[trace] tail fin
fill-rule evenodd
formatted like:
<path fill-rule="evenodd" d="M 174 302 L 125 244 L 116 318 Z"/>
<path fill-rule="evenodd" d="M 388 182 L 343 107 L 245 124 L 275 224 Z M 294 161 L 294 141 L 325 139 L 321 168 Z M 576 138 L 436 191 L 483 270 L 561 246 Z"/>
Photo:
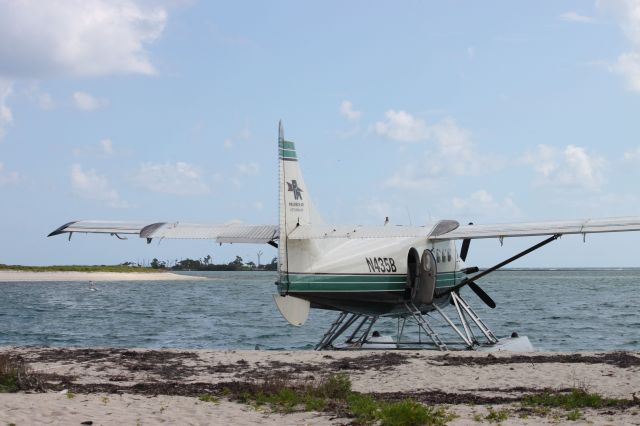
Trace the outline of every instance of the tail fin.
<path fill-rule="evenodd" d="M 279 122 L 279 149 L 279 217 L 280 236 L 279 243 L 279 255 L 280 271 L 286 273 L 288 269 L 287 240 L 288 235 L 299 225 L 309 225 L 320 220 L 314 209 L 302 176 L 294 143 L 290 141 L 285 140 L 282 122 Z"/>

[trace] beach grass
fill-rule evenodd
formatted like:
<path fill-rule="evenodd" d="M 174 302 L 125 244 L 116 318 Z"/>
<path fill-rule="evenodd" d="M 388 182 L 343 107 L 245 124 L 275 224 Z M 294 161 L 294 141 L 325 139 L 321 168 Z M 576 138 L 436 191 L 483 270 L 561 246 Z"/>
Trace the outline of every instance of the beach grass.
<path fill-rule="evenodd" d="M 19 375 L 17 367 L 14 363 L 12 363 L 9 357 L 5 355 L 0 355 L 0 393 L 4 393 L 15 392 L 18 390 L 18 383 L 17 385 Z"/>
<path fill-rule="evenodd" d="M 20 360 L 12 358 L 8 355 L 0 354 L 0 393 L 8 393 L 17 392 L 21 390 L 29 389 L 38 390 L 42 388 L 42 381 L 38 375 L 31 372 L 31 371 L 25 363 Z"/>
<path fill-rule="evenodd" d="M 0 270 L 2 270 L 36 272 L 144 272 L 163 272 L 163 270 L 154 269 L 154 268 L 130 266 L 126 265 L 61 265 L 39 266 L 10 265 L 0 264 Z"/>
<path fill-rule="evenodd" d="M 492 406 L 487 407 L 488 414 L 483 418 L 491 423 L 499 423 L 504 421 L 508 419 L 509 415 L 509 411 L 505 409 L 499 410 L 495 410 Z"/>
<path fill-rule="evenodd" d="M 257 407 L 268 406 L 275 412 L 286 413 L 297 411 L 311 411 L 330 412 L 337 415 L 353 418 L 356 424 L 378 424 L 384 426 L 444 425 L 455 417 L 441 407 L 429 407 L 411 399 L 392 402 L 380 401 L 369 395 L 364 395 L 352 390 L 350 378 L 345 374 L 333 374 L 318 380 L 297 381 L 281 377 L 274 377 L 234 390 L 228 389 L 223 393 L 231 399 Z"/>
<path fill-rule="evenodd" d="M 198 397 L 198 399 L 203 402 L 219 403 L 220 399 L 219 397 L 209 394 L 203 394 Z"/>
<path fill-rule="evenodd" d="M 607 398 L 597 393 L 590 393 L 584 389 L 575 388 L 568 392 L 545 391 L 539 394 L 529 395 L 523 398 L 522 404 L 526 406 L 538 406 L 545 407 L 562 408 L 568 411 L 584 408 L 623 407 L 629 405 L 629 400 L 611 398 Z"/>

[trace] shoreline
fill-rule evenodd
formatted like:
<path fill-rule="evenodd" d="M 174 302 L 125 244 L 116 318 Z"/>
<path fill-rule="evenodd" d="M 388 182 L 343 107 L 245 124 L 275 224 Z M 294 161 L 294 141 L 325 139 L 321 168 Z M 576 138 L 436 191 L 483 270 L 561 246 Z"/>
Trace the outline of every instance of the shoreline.
<path fill-rule="evenodd" d="M 640 352 L 570 353 L 500 353 L 409 351 L 322 351 L 200 350 L 100 348 L 44 348 L 0 347 L 0 354 L 23 360 L 36 372 L 44 373 L 48 383 L 45 393 L 27 394 L 0 394 L 0 423 L 30 424 L 55 413 L 57 422 L 70 424 L 90 420 L 100 424 L 132 423 L 153 424 L 164 422 L 188 422 L 196 424 L 210 424 L 212 418 L 233 419 L 232 424 L 344 424 L 354 420 L 325 412 L 298 412 L 284 415 L 237 402 L 223 392 L 229 388 L 239 388 L 274 378 L 298 380 L 316 380 L 335 374 L 347 374 L 355 392 L 373 396 L 379 401 L 413 399 L 429 406 L 441 406 L 458 417 L 446 424 L 453 425 L 474 424 L 493 410 L 503 411 L 508 416 L 501 424 L 586 424 L 640 424 L 640 404 L 635 399 L 640 391 Z M 581 409 L 584 419 L 580 422 L 566 420 L 567 413 L 558 408 L 545 411 L 524 411 L 521 402 L 526 395 L 539 394 L 547 390 L 565 391 L 572 388 L 584 388 L 608 398 L 619 398 L 629 402 L 627 408 Z M 216 395 L 216 402 L 203 402 L 198 396 Z"/>
<path fill-rule="evenodd" d="M 168 272 L 93 272 L 71 271 L 53 271 L 41 272 L 10 270 L 0 270 L 0 282 L 53 282 L 86 281 L 106 282 L 111 281 L 180 281 L 207 280 L 210 278 L 199 276 L 184 275 Z"/>

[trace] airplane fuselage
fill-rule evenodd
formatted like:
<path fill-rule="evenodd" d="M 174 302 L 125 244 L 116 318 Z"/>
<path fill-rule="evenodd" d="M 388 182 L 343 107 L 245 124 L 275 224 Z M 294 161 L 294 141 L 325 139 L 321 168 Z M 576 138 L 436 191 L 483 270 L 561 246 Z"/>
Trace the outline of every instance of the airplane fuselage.
<path fill-rule="evenodd" d="M 328 238 L 313 240 L 288 240 L 288 271 L 280 275 L 278 287 L 280 295 L 289 295 L 310 301 L 313 308 L 328 309 L 382 315 L 406 310 L 404 303 L 411 300 L 411 280 L 409 274 L 410 253 L 412 248 L 421 255 L 426 249 L 431 251 L 435 260 L 436 278 L 434 304 L 447 304 L 449 295 L 446 290 L 458 284 L 467 275 L 460 271 L 464 266 L 464 262 L 459 258 L 454 241 L 432 242 L 422 238 L 391 238 L 381 239 L 359 238 Z M 418 306 L 425 311 L 433 308 L 428 306 Z"/>

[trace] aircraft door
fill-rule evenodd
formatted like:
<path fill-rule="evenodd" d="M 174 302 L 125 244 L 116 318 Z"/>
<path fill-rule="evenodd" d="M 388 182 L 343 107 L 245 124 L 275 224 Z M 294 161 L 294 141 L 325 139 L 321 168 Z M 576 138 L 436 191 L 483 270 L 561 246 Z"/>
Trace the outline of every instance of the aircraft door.
<path fill-rule="evenodd" d="M 410 300 L 413 301 L 419 284 L 420 270 L 420 256 L 417 250 L 412 247 L 409 251 L 407 258 L 407 281 L 404 294 L 404 299 L 408 301 Z"/>
<path fill-rule="evenodd" d="M 413 297 L 413 301 L 418 307 L 422 304 L 430 305 L 433 301 L 436 283 L 437 267 L 435 258 L 431 250 L 425 249 L 421 257 L 419 267 L 419 276 L 415 293 Z"/>

